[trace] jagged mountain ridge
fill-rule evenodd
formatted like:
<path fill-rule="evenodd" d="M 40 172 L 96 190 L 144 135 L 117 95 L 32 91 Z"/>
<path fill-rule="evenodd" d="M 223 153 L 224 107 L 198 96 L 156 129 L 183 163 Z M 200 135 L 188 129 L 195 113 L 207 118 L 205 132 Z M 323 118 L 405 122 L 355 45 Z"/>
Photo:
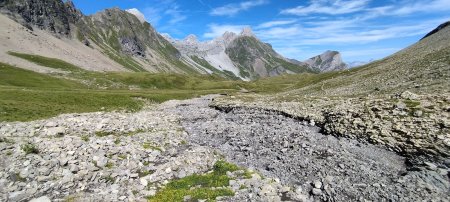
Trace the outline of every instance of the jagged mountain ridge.
<path fill-rule="evenodd" d="M 243 79 L 254 79 L 264 77 L 275 76 L 283 74 L 289 74 L 307 72 L 321 72 L 339 70 L 347 68 L 346 64 L 342 62 L 340 55 L 336 50 L 331 53 L 325 52 L 322 56 L 322 62 L 310 63 L 302 62 L 295 60 L 285 58 L 275 51 L 270 44 L 263 42 L 257 38 L 249 27 L 243 29 L 241 33 L 237 34 L 232 32 L 226 32 L 221 36 L 209 41 L 200 42 L 195 35 L 190 35 L 182 40 L 176 40 L 167 35 L 163 36 L 172 43 L 182 54 L 188 58 L 196 58 L 195 61 L 201 60 L 204 63 L 209 63 L 208 65 L 225 72 L 231 72 Z"/>
<path fill-rule="evenodd" d="M 270 44 L 264 43 L 257 38 L 249 28 L 244 29 L 239 35 L 228 31 L 222 36 L 207 42 L 199 42 L 197 38 L 192 35 L 180 42 L 161 35 L 149 24 L 138 10 L 131 9 L 126 11 L 116 8 L 104 10 L 90 16 L 86 16 L 76 9 L 72 1 L 52 0 L 43 0 L 39 1 L 31 0 L 0 0 L 0 12 L 31 30 L 35 28 L 48 31 L 58 38 L 70 39 L 80 42 L 90 49 L 94 49 L 102 56 L 101 60 L 111 60 L 123 67 L 123 71 L 169 72 L 195 74 L 215 74 L 226 78 L 250 80 L 263 77 L 306 72 L 316 72 L 318 70 L 304 63 L 297 63 L 285 58 L 274 51 Z M 96 62 L 88 62 L 91 70 L 96 68 Z M 15 44 L 21 49 L 26 44 Z M 74 62 L 80 58 L 73 58 Z"/>
<path fill-rule="evenodd" d="M 180 61 L 180 52 L 175 48 L 166 40 L 147 22 L 143 22 L 132 14 L 117 8 L 103 10 L 91 16 L 85 16 L 77 25 L 78 29 L 77 37 L 83 41 L 91 41 L 101 48 L 102 52 L 112 58 L 117 62 L 125 66 L 134 71 L 167 72 L 188 73 L 198 72 Z"/>

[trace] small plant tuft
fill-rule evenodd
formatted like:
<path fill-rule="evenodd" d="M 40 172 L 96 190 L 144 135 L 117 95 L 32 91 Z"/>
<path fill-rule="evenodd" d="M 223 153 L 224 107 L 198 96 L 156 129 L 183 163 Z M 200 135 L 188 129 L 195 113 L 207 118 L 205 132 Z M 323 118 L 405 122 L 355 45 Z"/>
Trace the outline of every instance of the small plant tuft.
<path fill-rule="evenodd" d="M 151 143 L 147 143 L 149 142 L 143 144 L 143 146 L 144 149 L 150 149 L 160 151 L 162 151 L 162 149 L 156 146 L 155 146 Z"/>
<path fill-rule="evenodd" d="M 110 169 L 114 167 L 114 164 L 112 162 L 108 162 L 105 166 L 106 168 Z"/>
<path fill-rule="evenodd" d="M 97 137 L 104 137 L 115 134 L 113 132 L 103 131 L 96 131 L 95 134 Z"/>
<path fill-rule="evenodd" d="M 31 154 L 38 154 L 39 152 L 39 151 L 36 145 L 35 145 L 31 143 L 29 143 L 22 145 L 21 148 L 26 154 L 26 155 Z"/>

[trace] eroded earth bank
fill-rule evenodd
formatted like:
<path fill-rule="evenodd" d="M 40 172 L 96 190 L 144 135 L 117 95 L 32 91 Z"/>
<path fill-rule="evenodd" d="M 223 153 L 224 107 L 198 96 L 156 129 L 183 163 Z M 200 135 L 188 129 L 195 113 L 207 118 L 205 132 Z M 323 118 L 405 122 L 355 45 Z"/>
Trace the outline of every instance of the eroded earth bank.
<path fill-rule="evenodd" d="M 200 199 L 215 199 L 219 201 L 428 201 L 449 201 L 449 187 L 448 168 L 432 161 L 419 164 L 383 147 L 345 138 L 322 134 L 321 129 L 310 122 L 299 120 L 279 112 L 253 108 L 209 106 L 214 96 L 205 97 L 181 101 L 171 101 L 158 105 L 151 105 L 137 113 L 105 112 L 61 115 L 51 119 L 28 122 L 0 123 L 0 201 L 27 201 L 33 199 L 57 201 L 157 201 L 176 196 L 183 201 L 196 201 Z"/>

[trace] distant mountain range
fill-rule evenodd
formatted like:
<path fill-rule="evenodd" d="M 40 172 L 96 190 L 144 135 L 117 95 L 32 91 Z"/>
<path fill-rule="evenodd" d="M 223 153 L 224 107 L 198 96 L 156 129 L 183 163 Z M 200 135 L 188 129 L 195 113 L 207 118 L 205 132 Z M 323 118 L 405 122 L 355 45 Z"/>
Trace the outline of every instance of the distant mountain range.
<path fill-rule="evenodd" d="M 190 74 L 215 74 L 226 78 L 248 80 L 285 74 L 293 74 L 307 72 L 314 73 L 347 69 L 348 65 L 343 62 L 338 51 L 327 51 L 306 61 L 302 62 L 286 58 L 275 51 L 270 44 L 263 42 L 255 36 L 250 28 L 245 28 L 239 35 L 228 31 L 221 36 L 210 41 L 200 42 L 195 35 L 189 35 L 185 40 L 176 40 L 167 35 L 163 36 L 152 27 L 138 10 L 132 9 L 124 11 L 117 8 L 107 9 L 90 16 L 85 16 L 77 9 L 71 1 L 53 0 L 1 0 L 0 5 L 0 12 L 16 22 L 24 26 L 33 34 L 34 38 L 46 39 L 50 37 L 57 37 L 48 41 L 54 49 L 35 42 L 26 43 L 12 40 L 8 42 L 8 47 L 3 47 L 4 51 L 14 51 L 34 54 L 65 59 L 90 70 L 99 71 L 133 71 L 168 72 Z M 17 60 L 4 55 L 7 61 L 14 64 Z M 61 49 L 80 54 L 61 54 Z M 6 29 L 13 27 L 11 21 L 11 26 L 4 28 Z M 72 47 L 77 50 L 70 51 Z"/>

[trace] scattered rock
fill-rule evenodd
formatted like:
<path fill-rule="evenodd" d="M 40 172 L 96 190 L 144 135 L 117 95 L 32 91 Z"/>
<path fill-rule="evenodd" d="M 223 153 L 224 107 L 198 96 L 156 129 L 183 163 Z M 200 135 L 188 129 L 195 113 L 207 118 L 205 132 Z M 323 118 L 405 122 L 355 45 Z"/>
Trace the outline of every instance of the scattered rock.
<path fill-rule="evenodd" d="M 416 94 L 412 93 L 408 91 L 403 92 L 400 96 L 402 97 L 400 98 L 412 100 L 416 100 L 420 97 Z"/>
<path fill-rule="evenodd" d="M 63 136 L 65 134 L 66 130 L 64 127 L 53 127 L 51 128 L 47 128 L 46 131 L 46 135 L 49 136 Z"/>

